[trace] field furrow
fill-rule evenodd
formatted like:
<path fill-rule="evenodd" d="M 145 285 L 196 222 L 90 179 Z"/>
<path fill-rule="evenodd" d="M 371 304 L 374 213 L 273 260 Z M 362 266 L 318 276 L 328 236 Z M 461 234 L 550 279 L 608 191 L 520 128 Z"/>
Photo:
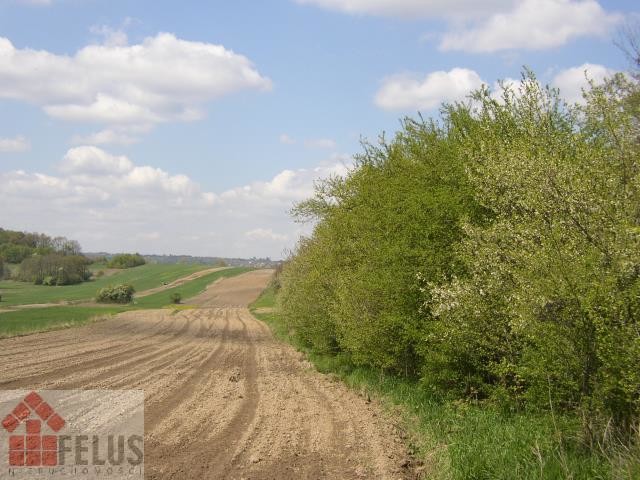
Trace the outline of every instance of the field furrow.
<path fill-rule="evenodd" d="M 149 479 L 240 479 L 328 478 L 343 479 L 371 478 L 388 479 L 411 478 L 400 466 L 406 454 L 392 426 L 379 409 L 339 384 L 312 370 L 298 352 L 274 339 L 267 327 L 252 316 L 245 306 L 260 293 L 270 278 L 270 271 L 256 271 L 217 282 L 188 302 L 198 308 L 179 311 L 155 310 L 129 312 L 80 328 L 9 339 L 0 341 L 0 388 L 67 389 L 143 389 L 145 393 L 145 473 Z"/>

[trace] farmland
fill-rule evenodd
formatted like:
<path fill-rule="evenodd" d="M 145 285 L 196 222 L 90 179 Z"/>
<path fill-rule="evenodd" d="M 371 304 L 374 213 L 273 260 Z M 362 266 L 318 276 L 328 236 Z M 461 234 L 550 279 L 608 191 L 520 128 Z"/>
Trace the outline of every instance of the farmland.
<path fill-rule="evenodd" d="M 90 302 L 91 297 L 85 296 L 90 293 L 95 294 L 95 288 L 101 284 L 106 284 L 103 280 L 122 281 L 124 277 L 140 288 L 153 288 L 176 279 L 180 275 L 204 271 L 201 267 L 169 265 L 147 265 L 127 270 L 110 277 L 93 282 L 67 287 L 45 287 L 13 282 L 1 282 L 15 286 L 16 291 L 23 292 L 24 301 L 42 303 L 42 299 L 34 296 L 36 292 L 54 288 L 58 293 L 54 298 L 61 302 L 60 295 L 68 295 L 65 299 L 87 300 L 81 304 L 73 305 L 47 306 L 37 309 L 37 303 L 24 308 L 0 312 L 0 337 L 5 337 L 81 325 L 95 318 L 131 310 L 162 308 L 170 303 L 170 294 L 177 292 L 187 299 L 205 290 L 208 285 L 221 278 L 234 276 L 248 271 L 248 268 L 240 267 L 225 269 L 217 269 L 183 284 L 144 296 L 125 306 L 101 305 Z"/>
<path fill-rule="evenodd" d="M 145 389 L 145 478 L 157 479 L 246 478 L 258 479 L 287 478 L 389 478 L 407 480 L 414 477 L 401 439 L 391 421 L 378 405 L 311 369 L 305 359 L 292 348 L 275 340 L 266 325 L 255 319 L 246 308 L 271 279 L 272 270 L 256 270 L 215 281 L 189 301 L 191 308 L 184 310 L 155 309 L 131 311 L 77 328 L 0 340 L 3 361 L 0 367 L 0 388 L 49 390 L 72 389 Z M 186 292 L 190 295 L 208 282 L 204 280 Z M 38 348 L 38 356 L 25 357 L 24 353 Z M 183 413 L 186 408 L 191 413 L 186 419 Z"/>
<path fill-rule="evenodd" d="M 157 287 L 195 272 L 208 268 L 202 265 L 167 265 L 149 264 L 138 267 L 119 271 L 111 275 L 106 275 L 91 281 L 76 285 L 62 286 L 49 286 L 35 285 L 23 282 L 7 281 L 0 281 L 0 294 L 2 298 L 0 309 L 10 306 L 33 304 L 43 304 L 73 301 L 90 300 L 95 297 L 97 290 L 108 285 L 126 283 L 133 285 L 137 292 Z M 101 264 L 91 268 L 96 272 L 101 270 Z"/>

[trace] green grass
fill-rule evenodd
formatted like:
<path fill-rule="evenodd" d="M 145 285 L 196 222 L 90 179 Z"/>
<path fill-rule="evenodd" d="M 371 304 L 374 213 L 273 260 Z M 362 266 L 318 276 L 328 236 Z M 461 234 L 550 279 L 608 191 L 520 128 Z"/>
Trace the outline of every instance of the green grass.
<path fill-rule="evenodd" d="M 579 443 L 580 419 L 566 415 L 553 415 L 548 412 L 504 412 L 485 404 L 476 404 L 443 400 L 417 383 L 366 368 L 355 367 L 346 356 L 315 355 L 299 343 L 288 329 L 277 312 L 259 313 L 255 309 L 276 307 L 276 293 L 271 285 L 251 307 L 254 315 L 268 324 L 276 337 L 293 345 L 299 350 L 304 352 L 319 371 L 339 377 L 344 382 L 364 395 L 376 396 L 401 416 L 408 438 L 409 448 L 423 464 L 423 478 L 436 479 L 470 480 L 613 479 L 640 479 L 640 451 L 636 449 L 631 451 L 619 450 L 605 453 L 586 449 Z"/>
<path fill-rule="evenodd" d="M 128 309 L 126 306 L 115 306 L 111 305 L 103 307 L 99 306 L 94 307 L 74 306 L 51 307 L 19 310 L 0 314 L 0 338 L 15 336 L 82 325 L 99 316 L 119 313 Z"/>
<path fill-rule="evenodd" d="M 90 265 L 89 266 L 89 270 L 95 273 L 101 270 L 105 270 L 109 268 L 106 264 L 107 263 L 102 262 L 102 263 L 97 262 Z"/>
<path fill-rule="evenodd" d="M 157 287 L 190 274 L 211 267 L 202 265 L 188 265 L 184 264 L 172 265 L 148 264 L 142 266 L 123 270 L 113 275 L 103 277 L 76 285 L 64 286 L 41 286 L 23 282 L 7 281 L 0 281 L 0 294 L 2 298 L 0 308 L 8 306 L 31 304 L 55 303 L 63 301 L 76 301 L 93 299 L 99 289 L 109 285 L 127 283 L 132 284 L 137 292 Z"/>
<path fill-rule="evenodd" d="M 29 308 L 2 313 L 0 313 L 0 338 L 46 331 L 66 327 L 83 325 L 102 315 L 108 315 L 130 310 L 151 309 L 161 308 L 167 306 L 177 309 L 189 308 L 185 305 L 176 305 L 171 303 L 170 295 L 175 292 L 179 292 L 186 301 L 204 290 L 206 286 L 220 278 L 225 278 L 235 276 L 250 271 L 250 268 L 237 267 L 217 271 L 186 283 L 178 287 L 171 288 L 136 300 L 131 305 L 101 305 L 91 306 L 69 305 L 40 308 Z"/>
<path fill-rule="evenodd" d="M 261 294 L 257 300 L 251 304 L 251 310 L 254 311 L 260 308 L 275 308 L 276 300 L 276 291 L 273 285 L 269 285 Z M 271 313 L 266 315 L 272 315 Z"/>

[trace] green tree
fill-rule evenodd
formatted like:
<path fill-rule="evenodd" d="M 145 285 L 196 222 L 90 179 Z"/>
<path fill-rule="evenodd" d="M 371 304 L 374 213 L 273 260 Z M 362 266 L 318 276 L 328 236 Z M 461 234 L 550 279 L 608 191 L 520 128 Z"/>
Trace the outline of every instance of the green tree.
<path fill-rule="evenodd" d="M 297 206 L 294 212 L 301 219 L 312 219 L 318 222 L 312 238 L 302 242 L 282 273 L 282 307 L 293 328 L 314 348 L 340 350 L 347 353 L 355 363 L 390 370 L 408 375 L 417 375 L 420 365 L 418 347 L 422 322 L 417 274 L 438 283 L 460 269 L 451 248 L 462 236 L 459 219 L 464 216 L 476 217 L 482 213 L 475 203 L 464 172 L 464 160 L 457 154 L 458 142 L 450 133 L 451 124 L 439 125 L 435 123 L 408 119 L 393 140 L 376 146 L 365 144 L 363 153 L 357 157 L 355 168 L 344 178 L 332 178 L 320 183 L 313 198 Z"/>
<path fill-rule="evenodd" d="M 47 254 L 49 255 L 34 255 L 22 261 L 16 277 L 19 281 L 32 282 L 37 284 L 56 285 L 67 285 L 80 283 L 89 279 L 91 274 L 87 266 L 92 262 L 84 256 L 76 255 Z"/>

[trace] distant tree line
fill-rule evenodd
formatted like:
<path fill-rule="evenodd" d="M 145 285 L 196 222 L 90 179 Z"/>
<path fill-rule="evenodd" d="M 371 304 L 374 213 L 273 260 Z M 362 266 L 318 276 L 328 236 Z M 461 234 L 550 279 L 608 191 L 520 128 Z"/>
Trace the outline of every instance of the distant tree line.
<path fill-rule="evenodd" d="M 0 278 L 5 277 L 7 273 L 4 263 L 20 264 L 13 277 L 15 280 L 45 285 L 67 285 L 79 283 L 88 280 L 91 276 L 88 267 L 92 262 L 81 254 L 81 246 L 77 241 L 68 239 L 64 237 L 52 237 L 39 233 L 30 233 L 0 229 Z"/>
<path fill-rule="evenodd" d="M 491 403 L 509 410 L 550 408 L 574 413 L 583 420 L 585 443 L 604 446 L 611 438 L 631 439 L 638 430 L 640 410 L 640 78 L 619 74 L 586 92 L 584 105 L 567 105 L 555 90 L 542 87 L 533 74 L 525 71 L 520 89 L 504 85 L 497 93 L 481 88 L 469 101 L 445 106 L 440 120 L 406 119 L 396 136 L 377 145 L 366 144 L 346 178 L 329 178 L 317 184 L 315 196 L 295 206 L 295 218 L 315 221 L 314 233 L 300 242 L 281 272 L 279 302 L 286 322 L 299 340 L 315 351 L 340 356 L 352 363 L 412 378 L 441 397 Z"/>
<path fill-rule="evenodd" d="M 107 265 L 109 268 L 113 268 L 122 269 L 131 268 L 139 266 L 146 264 L 146 261 L 144 257 L 138 253 L 133 254 L 120 254 L 116 255 L 110 259 Z"/>
<path fill-rule="evenodd" d="M 34 255 L 22 261 L 15 277 L 16 280 L 49 286 L 58 285 L 70 285 L 79 283 L 91 279 L 91 273 L 88 267 L 92 261 L 81 255 L 72 255 L 48 254 L 46 255 Z"/>
<path fill-rule="evenodd" d="M 70 240 L 65 237 L 51 237 L 47 235 L 39 233 L 31 233 L 7 230 L 0 228 L 0 257 L 8 263 L 18 264 L 31 255 L 61 254 L 62 255 L 81 255 L 81 249 L 80 244 L 74 240 Z"/>

